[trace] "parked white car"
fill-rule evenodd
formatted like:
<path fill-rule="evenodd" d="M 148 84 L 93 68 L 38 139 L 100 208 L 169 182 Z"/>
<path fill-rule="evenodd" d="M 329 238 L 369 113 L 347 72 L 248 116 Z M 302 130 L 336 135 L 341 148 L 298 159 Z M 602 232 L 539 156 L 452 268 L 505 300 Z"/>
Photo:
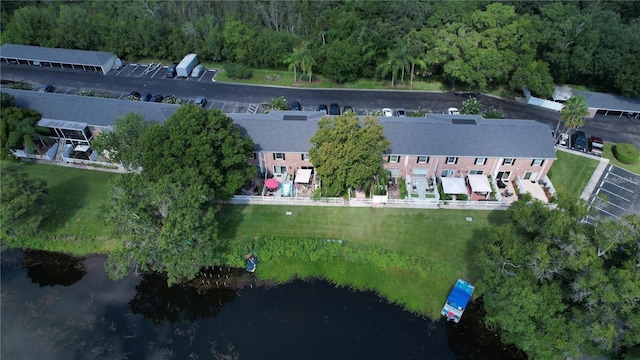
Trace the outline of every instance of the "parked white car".
<path fill-rule="evenodd" d="M 392 117 L 393 115 L 393 111 L 389 108 L 384 108 L 383 107 L 382 112 L 385 117 Z"/>
<path fill-rule="evenodd" d="M 202 74 L 204 70 L 204 66 L 201 64 L 199 64 L 192 70 L 191 77 L 200 77 Z"/>
<path fill-rule="evenodd" d="M 447 114 L 454 115 L 459 115 L 460 113 L 459 109 L 454 107 L 450 107 L 452 108 L 448 108 L 447 113 Z"/>

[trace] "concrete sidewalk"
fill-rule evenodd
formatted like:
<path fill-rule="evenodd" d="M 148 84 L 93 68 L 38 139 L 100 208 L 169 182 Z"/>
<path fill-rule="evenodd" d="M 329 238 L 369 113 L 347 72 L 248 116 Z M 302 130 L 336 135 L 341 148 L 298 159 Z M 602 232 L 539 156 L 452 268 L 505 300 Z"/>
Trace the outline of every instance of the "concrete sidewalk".
<path fill-rule="evenodd" d="M 596 188 L 599 181 L 609 164 L 609 159 L 604 158 L 600 158 L 599 163 L 587 184 L 580 197 L 582 200 L 588 201 L 592 194 Z"/>

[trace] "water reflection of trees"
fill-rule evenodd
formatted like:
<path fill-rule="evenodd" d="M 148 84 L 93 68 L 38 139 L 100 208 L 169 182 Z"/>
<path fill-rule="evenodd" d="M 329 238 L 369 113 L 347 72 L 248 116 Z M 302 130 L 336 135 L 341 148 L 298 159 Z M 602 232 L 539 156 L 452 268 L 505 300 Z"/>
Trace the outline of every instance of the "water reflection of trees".
<path fill-rule="evenodd" d="M 84 258 L 75 257 L 66 254 L 32 250 L 25 250 L 22 263 L 27 270 L 27 275 L 33 282 L 38 284 L 42 287 L 59 285 L 66 286 L 70 286 L 83 278 L 86 273 L 84 262 Z"/>
<path fill-rule="evenodd" d="M 449 349 L 461 359 L 487 359 L 486 355 L 490 354 L 492 360 L 524 360 L 528 357 L 515 347 L 501 342 L 501 337 L 497 334 L 488 330 L 485 326 L 485 317 L 484 304 L 482 298 L 478 298 L 473 301 L 465 311 L 464 315 L 459 324 L 451 322 L 446 324 L 446 330 L 449 343 Z"/>
<path fill-rule="evenodd" d="M 196 288 L 176 285 L 168 288 L 166 276 L 153 273 L 143 274 L 143 279 L 136 287 L 136 294 L 129 304 L 131 311 L 135 314 L 140 314 L 149 319 L 155 324 L 161 324 L 166 320 L 173 324 L 183 320 L 190 321 L 216 316 L 224 305 L 233 301 L 236 296 L 236 291 L 231 289 L 211 289 L 206 292 L 199 292 Z"/>

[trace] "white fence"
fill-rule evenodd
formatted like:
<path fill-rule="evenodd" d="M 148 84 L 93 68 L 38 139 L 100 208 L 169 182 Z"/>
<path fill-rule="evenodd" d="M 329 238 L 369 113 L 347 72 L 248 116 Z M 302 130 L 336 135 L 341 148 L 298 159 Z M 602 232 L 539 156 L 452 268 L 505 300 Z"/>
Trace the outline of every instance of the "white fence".
<path fill-rule="evenodd" d="M 228 204 L 276 205 L 313 206 L 339 206 L 362 207 L 378 207 L 401 208 L 422 208 L 427 209 L 434 208 L 498 210 L 506 210 L 510 205 L 510 203 L 495 201 L 444 201 L 432 199 L 426 200 L 404 199 L 387 199 L 386 202 L 376 202 L 372 199 L 352 198 L 350 201 L 342 198 L 328 198 L 314 199 L 302 197 L 287 197 L 236 195 L 232 199 L 222 202 Z"/>

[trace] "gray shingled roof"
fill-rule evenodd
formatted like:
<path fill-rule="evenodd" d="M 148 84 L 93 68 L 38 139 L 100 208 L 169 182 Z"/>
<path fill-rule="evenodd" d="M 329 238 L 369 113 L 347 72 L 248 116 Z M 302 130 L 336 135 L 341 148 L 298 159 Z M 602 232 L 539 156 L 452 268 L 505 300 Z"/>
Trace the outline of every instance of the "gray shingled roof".
<path fill-rule="evenodd" d="M 108 52 L 68 49 L 52 48 L 27 45 L 13 44 L 5 44 L 0 47 L 0 58 L 4 58 L 25 60 L 45 62 L 50 62 L 70 64 L 75 64 L 101 67 L 110 62 L 116 55 L 112 53 Z M 112 69 L 104 69 L 108 71 Z"/>
<path fill-rule="evenodd" d="M 636 113 L 640 111 L 640 99 L 621 96 L 615 94 L 594 92 L 573 90 L 574 95 L 580 95 L 584 97 L 589 108 L 593 108 L 601 110 L 620 111 Z"/>
<path fill-rule="evenodd" d="M 555 151 L 549 126 L 532 120 L 492 120 L 473 115 L 433 115 L 423 118 L 408 118 L 383 117 L 378 119 L 384 127 L 384 134 L 391 143 L 391 154 L 402 155 L 459 156 L 482 157 L 534 158 L 555 158 Z M 107 126 L 112 125 L 115 119 L 131 112 L 141 113 L 147 120 L 162 123 L 175 112 L 179 105 L 150 103 L 133 101 L 8 89 L 1 90 L 16 97 L 17 106 L 34 109 L 41 113 L 44 119 L 70 121 L 92 125 Z M 244 134 L 250 136 L 256 145 L 256 150 L 275 152 L 308 152 L 310 145 L 309 139 L 316 133 L 322 113 L 314 112 L 275 112 L 270 114 L 248 114 L 234 113 L 229 115 Z M 305 116 L 310 120 L 283 120 L 285 115 Z M 476 124 L 453 124 L 452 119 L 464 120 Z"/>
<path fill-rule="evenodd" d="M 405 118 L 385 117 L 378 119 L 384 127 L 384 135 L 391 143 L 391 154 L 404 155 L 457 156 L 484 157 L 532 158 L 555 158 L 555 150 L 549 126 L 532 120 L 498 120 L 484 119 L 476 115 L 430 115 L 426 118 Z M 273 115 L 268 116 L 241 114 L 230 114 L 236 124 L 241 127 L 244 133 L 252 138 L 256 144 L 256 150 L 279 152 L 307 152 L 310 147 L 309 139 L 317 130 L 317 120 L 299 121 L 287 121 Z M 474 120 L 477 124 L 453 124 L 452 119 Z"/>
<path fill-rule="evenodd" d="M 132 112 L 141 114 L 149 121 L 162 123 L 175 112 L 179 105 L 103 98 L 40 92 L 2 88 L 2 92 L 8 93 L 14 96 L 18 107 L 34 109 L 42 115 L 43 119 L 54 120 L 60 120 L 84 123 L 99 126 L 108 126 L 113 125 L 115 119 Z"/>

